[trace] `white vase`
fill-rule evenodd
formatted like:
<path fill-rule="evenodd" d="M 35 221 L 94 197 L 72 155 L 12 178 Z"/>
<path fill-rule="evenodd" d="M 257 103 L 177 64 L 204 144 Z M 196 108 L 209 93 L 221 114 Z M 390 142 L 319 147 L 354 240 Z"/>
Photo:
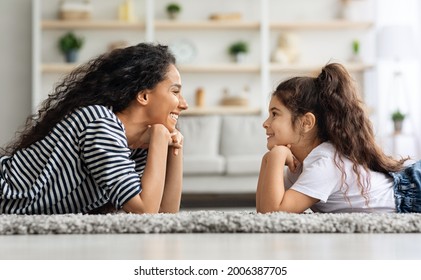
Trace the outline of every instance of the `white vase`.
<path fill-rule="evenodd" d="M 365 20 L 369 19 L 369 11 L 368 2 L 365 0 L 343 0 L 342 13 L 342 18 L 346 20 L 354 21 L 358 21 Z"/>
<path fill-rule="evenodd" d="M 236 54 L 232 57 L 234 57 L 234 61 L 237 63 L 243 63 L 245 60 L 246 54 L 242 52 Z"/>

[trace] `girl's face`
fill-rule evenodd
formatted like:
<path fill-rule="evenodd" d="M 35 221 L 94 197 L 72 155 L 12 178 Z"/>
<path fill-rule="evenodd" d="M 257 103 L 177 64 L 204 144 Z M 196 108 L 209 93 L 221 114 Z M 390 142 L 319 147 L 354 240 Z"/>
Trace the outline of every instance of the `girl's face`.
<path fill-rule="evenodd" d="M 186 110 L 188 105 L 181 92 L 181 80 L 180 75 L 177 69 L 174 65 L 170 65 L 167 75 L 165 80 L 157 84 L 155 88 L 151 90 L 148 96 L 150 99 L 149 101 L 148 112 L 151 124 L 162 124 L 171 132 L 175 130 L 177 121 L 181 111 Z"/>
<path fill-rule="evenodd" d="M 299 133 L 296 132 L 292 124 L 292 116 L 289 110 L 280 102 L 278 98 L 273 96 L 271 99 L 269 106 L 269 117 L 264 121 L 263 126 L 266 130 L 267 138 L 267 147 L 270 151 L 275 145 L 285 145 L 297 143 L 299 141 L 300 137 Z"/>

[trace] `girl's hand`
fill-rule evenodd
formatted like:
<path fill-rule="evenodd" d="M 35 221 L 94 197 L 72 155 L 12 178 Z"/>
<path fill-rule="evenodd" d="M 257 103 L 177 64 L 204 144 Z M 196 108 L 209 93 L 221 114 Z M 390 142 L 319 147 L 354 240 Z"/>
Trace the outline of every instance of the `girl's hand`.
<path fill-rule="evenodd" d="M 295 173 L 297 170 L 300 163 L 295 157 L 290 150 L 291 146 L 289 143 L 286 147 L 288 148 L 291 157 L 288 158 L 286 164 L 292 173 Z"/>
<path fill-rule="evenodd" d="M 182 147 L 184 138 L 182 134 L 177 130 L 174 130 L 171 134 L 171 141 L 168 145 L 173 147 L 173 155 L 177 156 L 179 152 L 179 151 Z"/>
<path fill-rule="evenodd" d="M 285 159 L 285 165 L 287 165 L 291 172 L 295 172 L 299 164 L 298 160 L 295 158 L 290 149 L 290 145 L 284 146 L 285 145 L 281 145 L 279 146 L 275 146 L 271 149 L 270 153 L 276 153 L 280 155 L 281 157 Z"/>

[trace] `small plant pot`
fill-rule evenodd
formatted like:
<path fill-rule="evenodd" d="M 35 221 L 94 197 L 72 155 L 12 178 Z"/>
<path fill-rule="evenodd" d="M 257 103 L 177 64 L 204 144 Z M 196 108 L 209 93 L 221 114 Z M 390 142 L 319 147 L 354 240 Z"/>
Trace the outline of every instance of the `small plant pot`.
<path fill-rule="evenodd" d="M 174 20 L 176 20 L 178 17 L 179 16 L 179 12 L 168 12 L 168 15 L 169 19 Z"/>
<path fill-rule="evenodd" d="M 243 63 L 245 60 L 246 54 L 241 52 L 242 53 L 238 53 L 234 55 L 233 56 L 234 62 L 239 63 Z"/>
<path fill-rule="evenodd" d="M 400 134 L 402 132 L 403 122 L 404 121 L 394 121 L 394 133 L 396 134 Z"/>
<path fill-rule="evenodd" d="M 71 50 L 65 53 L 65 61 L 68 63 L 75 63 L 77 61 L 78 55 L 78 51 L 76 50 Z"/>

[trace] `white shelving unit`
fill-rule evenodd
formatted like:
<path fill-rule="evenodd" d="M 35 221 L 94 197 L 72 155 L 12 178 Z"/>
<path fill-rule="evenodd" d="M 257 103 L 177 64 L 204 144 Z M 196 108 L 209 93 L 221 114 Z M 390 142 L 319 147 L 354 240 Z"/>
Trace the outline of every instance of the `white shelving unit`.
<path fill-rule="evenodd" d="M 171 45 L 177 38 L 195 42 L 197 55 L 193 61 L 177 64 L 182 75 L 184 95 L 191 106 L 185 114 L 258 114 L 266 111 L 266 103 L 275 81 L 289 75 L 311 73 L 319 70 L 330 59 L 316 60 L 318 51 L 314 49 L 314 59 L 304 55 L 302 60 L 295 64 L 288 65 L 271 63 L 270 59 L 276 36 L 283 32 L 296 32 L 307 38 L 318 34 L 317 42 L 332 41 L 325 43 L 333 50 L 350 48 L 350 38 L 345 38 L 341 44 L 328 34 L 335 33 L 365 34 L 372 29 L 373 23 L 369 20 L 354 21 L 338 20 L 331 15 L 321 19 L 314 18 L 296 19 L 284 18 L 273 15 L 273 6 L 292 5 L 290 1 L 252 0 L 232 0 L 221 5 L 218 1 L 199 0 L 193 1 L 177 0 L 185 9 L 181 18 L 177 20 L 167 20 L 163 12 L 167 0 L 134 0 L 138 20 L 134 22 L 117 21 L 117 7 L 124 1 L 106 0 L 90 0 L 94 9 L 91 20 L 81 21 L 68 21 L 58 20 L 56 16 L 60 0 L 34 0 L 33 9 L 33 84 L 32 105 L 34 112 L 37 106 L 47 95 L 56 81 L 79 64 L 64 64 L 56 47 L 57 37 L 69 29 L 85 35 L 86 49 L 80 59 L 80 63 L 105 51 L 104 46 L 113 41 L 129 38 L 134 43 L 143 41 L 158 42 Z M 218 106 L 217 100 L 221 98 L 223 89 L 228 88 L 234 93 L 242 89 L 246 85 L 250 88 L 249 107 L 236 107 Z M 226 50 L 229 43 L 241 39 L 249 41 L 252 49 L 247 61 L 240 64 L 230 62 Z M 367 63 L 348 63 L 344 55 L 348 50 L 341 52 L 341 56 L 332 59 L 342 61 L 351 72 L 355 73 L 362 84 L 364 80 L 364 74 L 375 66 L 366 59 Z M 244 14 L 242 20 L 214 21 L 207 19 L 211 11 L 222 12 L 237 8 Z M 194 108 L 194 90 L 199 87 L 204 87 L 208 98 L 206 108 Z M 311 2 L 340 2 L 340 0 L 323 0 L 321 1 L 306 1 L 302 4 L 319 5 Z M 190 5 L 195 9 L 194 13 L 189 10 Z"/>

